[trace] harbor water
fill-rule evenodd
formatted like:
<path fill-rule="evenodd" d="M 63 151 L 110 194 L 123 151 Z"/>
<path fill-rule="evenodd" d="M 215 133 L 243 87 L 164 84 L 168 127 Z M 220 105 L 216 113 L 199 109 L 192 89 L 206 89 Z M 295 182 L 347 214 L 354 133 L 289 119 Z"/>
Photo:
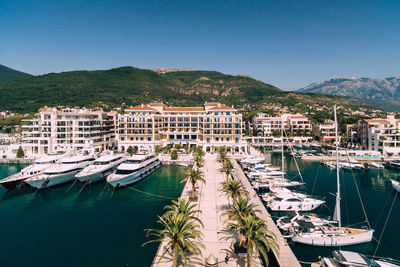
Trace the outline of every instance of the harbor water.
<path fill-rule="evenodd" d="M 400 239 L 400 232 L 398 227 L 400 219 L 400 192 L 397 196 L 391 185 L 390 179 L 396 179 L 400 174 L 400 172 L 385 170 L 387 169 L 371 169 L 367 170 L 344 170 L 340 171 L 341 181 L 341 203 L 342 225 L 345 226 L 359 227 L 366 226 L 366 223 L 359 223 L 365 221 L 365 218 L 355 184 L 356 182 L 372 229 L 375 229 L 374 238 L 379 240 L 387 218 L 393 201 L 396 196 L 393 208 L 381 240 L 381 243 L 376 254 L 378 256 L 389 257 L 400 260 L 400 247 L 398 243 Z M 296 160 L 307 187 L 303 191 L 313 195 L 325 197 L 326 205 L 315 210 L 312 212 L 320 215 L 333 217 L 333 212 L 335 204 L 335 196 L 337 187 L 336 178 L 336 170 L 330 170 L 327 166 L 322 165 L 318 162 L 308 162 L 297 159 Z M 314 262 L 318 261 L 318 256 L 331 256 L 333 250 L 338 248 L 313 247 L 300 244 L 293 243 L 290 245 L 299 260 L 307 262 Z M 373 255 L 378 242 L 374 240 L 372 242 L 357 245 L 341 247 L 342 249 L 356 251 L 368 255 Z M 293 158 L 289 153 L 285 153 L 285 169 L 289 177 L 299 180 L 298 172 Z M 271 163 L 276 166 L 281 166 L 281 154 L 278 152 L 266 152 L 266 162 Z M 276 218 L 286 214 L 275 212 L 271 214 Z"/>
<path fill-rule="evenodd" d="M 71 187 L 71 183 L 55 187 L 49 190 L 36 191 L 28 188 L 9 192 L 0 186 L 0 266 L 150 266 L 159 244 L 153 244 L 142 247 L 143 243 L 149 240 L 145 235 L 144 228 L 159 228 L 157 221 L 157 215 L 163 214 L 163 207 L 170 203 L 170 199 L 152 196 L 127 188 L 112 191 L 110 186 L 105 187 L 106 183 L 102 182 L 86 186 L 82 189 L 83 183 L 77 182 Z M 180 182 L 184 176 L 185 167 L 171 166 L 164 166 L 131 187 L 145 192 L 170 197 L 179 197 L 184 184 Z M 25 166 L 22 165 L 0 165 L 0 179 L 17 172 Z"/>

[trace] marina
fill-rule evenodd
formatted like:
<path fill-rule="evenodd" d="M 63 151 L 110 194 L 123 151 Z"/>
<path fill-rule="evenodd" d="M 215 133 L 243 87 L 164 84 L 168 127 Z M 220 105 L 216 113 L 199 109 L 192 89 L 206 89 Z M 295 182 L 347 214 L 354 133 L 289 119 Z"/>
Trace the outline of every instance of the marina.
<path fill-rule="evenodd" d="M 180 181 L 184 176 L 185 168 L 171 165 L 160 168 L 132 187 L 148 194 L 126 188 L 112 192 L 110 185 L 105 188 L 105 181 L 88 185 L 81 191 L 83 184 L 77 182 L 69 190 L 70 184 L 66 184 L 55 187 L 50 190 L 32 190 L 28 187 L 12 192 L 0 187 L 0 226 L 0 236 L 9 242 L 1 242 L 0 249 L 5 257 L 1 257 L 0 266 L 54 266 L 56 261 L 58 266 L 64 267 L 73 266 L 150 266 L 157 249 L 157 245 L 141 246 L 146 240 L 144 229 L 157 227 L 157 215 L 163 214 L 163 207 L 171 202 L 171 198 L 179 197 L 184 185 Z M 17 172 L 27 165 L 0 165 L 0 179 Z M 162 197 L 156 197 L 149 194 L 154 194 Z"/>

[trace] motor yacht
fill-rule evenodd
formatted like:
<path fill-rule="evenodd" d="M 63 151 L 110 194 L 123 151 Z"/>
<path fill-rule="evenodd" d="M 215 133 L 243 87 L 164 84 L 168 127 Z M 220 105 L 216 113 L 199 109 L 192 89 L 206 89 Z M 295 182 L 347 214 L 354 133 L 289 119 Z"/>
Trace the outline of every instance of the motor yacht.
<path fill-rule="evenodd" d="M 21 170 L 20 172 L 10 176 L 0 181 L 0 185 L 1 185 L 8 189 L 13 189 L 22 185 L 26 179 L 42 173 L 45 170 L 59 161 L 60 158 L 65 157 L 65 154 L 49 154 L 41 157 L 35 160 L 33 164 Z"/>
<path fill-rule="evenodd" d="M 356 252 L 339 250 L 335 250 L 331 253 L 333 254 L 333 258 L 322 258 L 321 262 L 315 266 L 326 267 L 400 267 L 400 262 L 391 258 L 375 257 L 372 259 L 368 258 L 368 257 Z"/>
<path fill-rule="evenodd" d="M 92 164 L 88 166 L 74 176 L 80 181 L 83 182 L 89 182 L 91 183 L 106 179 L 106 177 L 115 171 L 118 165 L 122 164 L 126 160 L 126 156 L 123 154 L 117 154 L 109 153 L 111 154 L 101 156 L 97 159 Z"/>
<path fill-rule="evenodd" d="M 276 222 L 277 226 L 281 229 L 288 232 L 289 228 L 299 228 L 301 223 L 306 222 L 310 222 L 313 224 L 318 226 L 336 223 L 336 221 L 334 221 L 317 217 L 316 214 L 300 214 L 296 211 L 288 211 L 286 216 L 280 217 Z"/>
<path fill-rule="evenodd" d="M 349 161 L 345 161 L 339 162 L 339 167 L 343 169 L 352 170 L 350 169 L 355 169 L 359 170 L 364 169 L 364 165 L 355 160 L 351 160 Z"/>
<path fill-rule="evenodd" d="M 263 200 L 267 202 L 267 206 L 273 211 L 309 211 L 313 210 L 317 208 L 321 205 L 325 203 L 325 201 L 319 198 L 314 197 L 301 193 L 293 192 L 286 188 L 270 188 L 271 193 L 262 196 Z"/>
<path fill-rule="evenodd" d="M 399 192 L 400 192 L 400 182 L 393 180 L 391 180 L 392 185 L 393 189 L 394 189 Z"/>
<path fill-rule="evenodd" d="M 42 189 L 61 184 L 75 180 L 75 175 L 87 166 L 93 162 L 96 158 L 93 153 L 87 154 L 84 152 L 79 152 L 79 153 L 69 156 L 60 160 L 60 162 L 51 166 L 51 167 L 45 169 L 43 173 L 32 177 L 25 180 L 27 184 L 28 184 L 35 188 Z"/>
<path fill-rule="evenodd" d="M 398 170 L 400 170 L 400 160 L 391 160 L 393 161 L 388 161 L 385 163 L 385 167 L 389 169 Z"/>
<path fill-rule="evenodd" d="M 125 186 L 137 182 L 143 179 L 153 172 L 162 165 L 156 156 L 148 154 L 139 154 L 128 158 L 125 162 L 118 166 L 115 173 L 111 174 L 107 177 L 107 182 L 116 189 L 116 187 Z"/>

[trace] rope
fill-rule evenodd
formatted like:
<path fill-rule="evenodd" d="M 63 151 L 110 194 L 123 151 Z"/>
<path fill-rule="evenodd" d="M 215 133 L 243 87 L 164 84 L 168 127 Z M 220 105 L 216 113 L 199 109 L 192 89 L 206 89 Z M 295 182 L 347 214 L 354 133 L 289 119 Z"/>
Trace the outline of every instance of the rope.
<path fill-rule="evenodd" d="M 360 222 L 349 225 L 345 226 L 348 227 L 348 228 L 352 226 L 353 226 L 364 223 L 367 221 L 362 221 Z"/>
<path fill-rule="evenodd" d="M 383 234 L 385 230 L 390 216 L 396 199 L 398 192 L 396 189 L 396 193 L 391 206 L 387 217 L 383 228 L 381 234 L 379 238 L 378 243 L 375 249 L 374 253 L 373 258 L 375 257 L 383 236 Z"/>
<path fill-rule="evenodd" d="M 382 217 L 383 213 L 386 209 L 386 208 L 389 203 L 389 202 L 391 195 L 389 194 L 385 203 L 381 210 L 375 225 L 374 229 L 376 229 Z"/>
<path fill-rule="evenodd" d="M 351 171 L 353 179 L 357 192 L 358 196 L 360 200 L 363 212 L 366 219 L 366 221 L 368 225 L 369 229 L 371 229 L 370 222 L 369 222 L 367 214 L 365 209 L 364 204 L 361 197 L 360 193 L 355 177 L 353 169 L 351 167 Z M 349 162 L 350 162 L 350 158 L 349 157 L 348 152 L 346 149 L 346 154 L 348 161 Z"/>
<path fill-rule="evenodd" d="M 179 198 L 177 198 L 171 197 L 159 195 L 143 191 L 140 190 L 132 187 L 126 186 L 128 185 L 122 185 L 125 187 L 131 190 L 135 191 L 148 195 L 155 197 L 166 199 L 168 199 L 175 200 Z"/>
<path fill-rule="evenodd" d="M 311 265 L 315 263 L 321 263 L 319 261 L 315 262 L 310 262 L 298 260 L 298 262 L 304 264 Z"/>
<path fill-rule="evenodd" d="M 320 168 L 322 164 L 321 165 L 322 161 L 322 159 L 319 163 L 317 171 L 315 176 L 313 185 L 311 193 L 312 196 L 314 191 L 316 183 Z"/>
<path fill-rule="evenodd" d="M 67 192 L 72 188 L 77 181 L 78 180 L 77 177 L 71 185 L 66 191 Z"/>
<path fill-rule="evenodd" d="M 293 157 L 297 170 L 302 182 L 304 183 L 304 181 L 300 170 L 295 157 Z M 284 130 L 282 131 L 285 133 L 287 140 L 288 145 L 290 149 L 291 153 L 293 153 L 293 150 L 291 145 L 288 140 L 289 139 L 286 131 Z M 283 139 L 282 141 L 282 147 L 283 145 Z"/>
<path fill-rule="evenodd" d="M 346 198 L 348 197 L 344 198 L 345 202 L 344 205 L 345 203 L 346 217 L 348 226 L 349 224 L 349 211 L 348 198 Z M 341 187 L 343 188 L 343 194 L 346 195 L 346 186 Z"/>

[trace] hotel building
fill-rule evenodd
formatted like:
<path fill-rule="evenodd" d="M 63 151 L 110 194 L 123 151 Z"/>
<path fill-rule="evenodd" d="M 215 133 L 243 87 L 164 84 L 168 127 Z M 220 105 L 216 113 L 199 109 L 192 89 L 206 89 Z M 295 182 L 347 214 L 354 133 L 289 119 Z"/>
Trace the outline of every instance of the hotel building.
<path fill-rule="evenodd" d="M 26 125 L 22 125 L 22 146 L 26 155 L 35 154 L 51 153 L 57 151 L 61 151 L 69 149 L 79 150 L 88 145 L 92 145 L 96 151 L 101 151 L 115 145 L 116 127 L 118 113 L 112 112 L 105 112 L 101 110 L 66 108 L 57 109 L 45 107 L 39 110 L 33 119 L 23 120 Z"/>
<path fill-rule="evenodd" d="M 280 132 L 283 124 L 283 128 L 287 131 L 289 131 L 294 134 L 298 133 L 301 134 L 305 133 L 308 134 L 311 132 L 312 128 L 311 122 L 304 116 L 300 114 L 283 114 L 278 117 L 269 117 L 262 113 L 259 113 L 253 120 L 253 124 L 257 131 L 267 136 L 271 135 L 275 132 Z"/>
<path fill-rule="evenodd" d="M 143 104 L 125 109 L 125 114 L 119 116 L 118 125 L 118 144 L 119 150 L 126 151 L 129 146 L 136 147 L 140 151 L 153 151 L 155 145 L 164 146 L 168 144 L 197 145 L 201 145 L 206 152 L 212 152 L 216 147 L 223 146 L 227 146 L 233 153 L 246 152 L 247 143 L 243 139 L 243 126 L 242 115 L 238 113 L 236 109 L 220 103 L 209 103 L 205 102 L 204 107 L 168 107 L 162 103 L 155 103 Z"/>
<path fill-rule="evenodd" d="M 386 119 L 379 118 L 369 119 L 365 119 L 361 121 L 360 126 L 360 138 L 362 147 L 365 149 L 381 152 L 383 156 L 400 156 L 400 120 L 395 119 L 394 115 L 388 115 Z"/>

